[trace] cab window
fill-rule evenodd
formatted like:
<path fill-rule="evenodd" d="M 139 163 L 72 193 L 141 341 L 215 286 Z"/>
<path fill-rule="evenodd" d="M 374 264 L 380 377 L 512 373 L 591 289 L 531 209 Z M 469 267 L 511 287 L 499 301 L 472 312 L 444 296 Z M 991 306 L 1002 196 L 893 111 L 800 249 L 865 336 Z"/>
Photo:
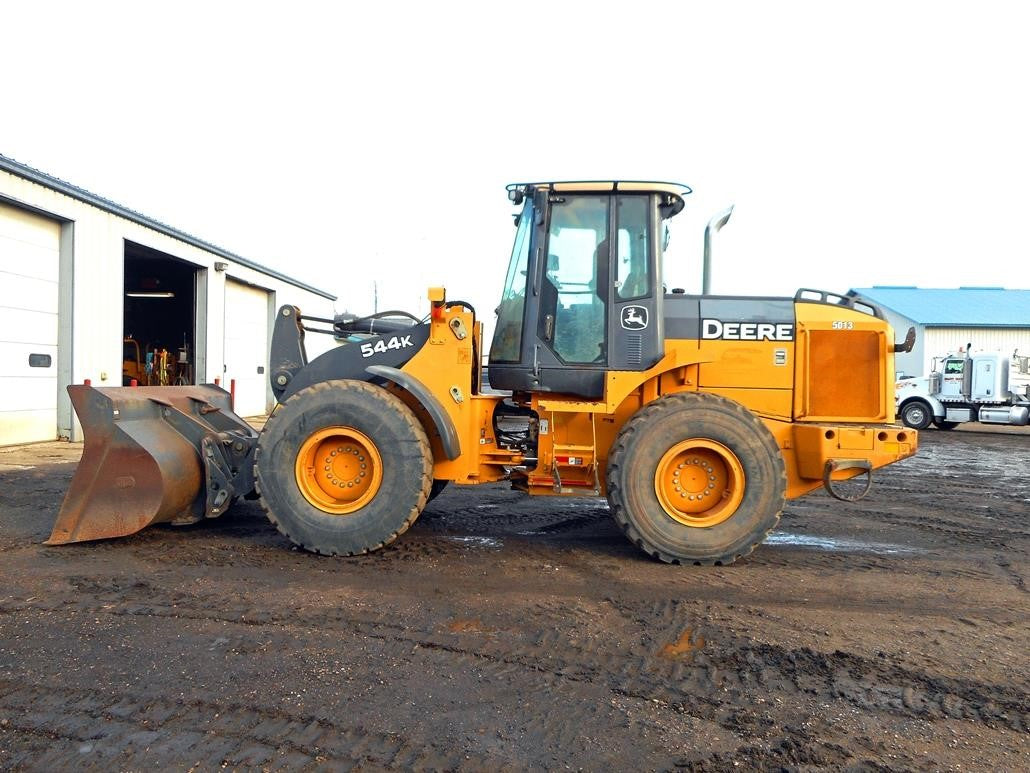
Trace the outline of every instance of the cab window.
<path fill-rule="evenodd" d="M 608 235 L 609 196 L 605 195 L 570 195 L 553 202 L 548 237 L 547 258 L 542 297 L 542 336 L 563 361 L 569 363 L 598 363 L 605 361 L 606 291 L 598 277 L 607 265 L 609 252 Z"/>
<path fill-rule="evenodd" d="M 617 234 L 618 238 L 614 280 L 618 298 L 622 300 L 637 299 L 650 294 L 651 281 L 649 266 L 650 262 L 649 225 L 649 199 L 645 196 L 631 196 L 623 195 L 618 197 L 617 210 Z"/>
<path fill-rule="evenodd" d="M 530 247 L 530 233 L 534 217 L 532 203 L 528 201 L 520 216 L 519 223 L 499 308 L 490 355 L 491 361 L 506 362 L 517 362 L 520 358 L 527 279 L 527 270 Z"/>

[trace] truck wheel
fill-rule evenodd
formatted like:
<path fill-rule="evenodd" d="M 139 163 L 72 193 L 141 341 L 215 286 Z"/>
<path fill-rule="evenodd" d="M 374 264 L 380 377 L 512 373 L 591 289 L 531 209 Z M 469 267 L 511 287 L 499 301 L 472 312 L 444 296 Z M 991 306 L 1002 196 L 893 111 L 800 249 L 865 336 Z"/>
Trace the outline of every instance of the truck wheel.
<path fill-rule="evenodd" d="M 783 459 L 775 440 L 764 423 L 740 404 L 719 396 L 705 393 L 683 393 L 664 397 L 642 408 L 621 430 L 609 456 L 607 470 L 608 498 L 614 517 L 629 539 L 650 555 L 668 563 L 729 564 L 752 551 L 778 523 L 784 501 L 787 482 Z"/>
<path fill-rule="evenodd" d="M 933 411 L 929 404 L 921 400 L 912 400 L 904 405 L 901 410 L 901 420 L 907 426 L 914 429 L 921 430 L 927 428 L 933 420 Z"/>
<path fill-rule="evenodd" d="M 272 414 L 259 438 L 255 456 L 256 486 L 268 517 L 281 533 L 302 548 L 325 555 L 353 555 L 366 553 L 389 544 L 410 527 L 425 505 L 432 485 L 433 460 L 427 434 L 410 409 L 396 397 L 376 386 L 352 380 L 333 380 L 316 384 L 293 395 Z"/>
<path fill-rule="evenodd" d="M 951 430 L 958 426 L 959 422 L 954 422 L 934 419 L 934 425 L 940 430 Z"/>

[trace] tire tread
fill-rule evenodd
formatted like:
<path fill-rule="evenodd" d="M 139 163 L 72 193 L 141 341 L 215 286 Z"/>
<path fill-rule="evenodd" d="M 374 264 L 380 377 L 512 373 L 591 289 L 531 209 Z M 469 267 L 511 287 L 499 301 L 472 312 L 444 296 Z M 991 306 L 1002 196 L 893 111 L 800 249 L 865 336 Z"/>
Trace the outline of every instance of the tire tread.
<path fill-rule="evenodd" d="M 700 392 L 682 392 L 661 397 L 640 409 L 624 426 L 617 436 L 609 456 L 607 468 L 608 496 L 611 512 L 616 522 L 632 543 L 649 555 L 665 563 L 676 564 L 690 563 L 694 565 L 728 565 L 752 553 L 778 525 L 782 512 L 782 507 L 777 512 L 771 526 L 742 548 L 715 556 L 693 559 L 684 559 L 662 551 L 656 546 L 647 541 L 629 519 L 619 482 L 621 468 L 628 464 L 627 454 L 631 438 L 651 425 L 667 412 L 683 407 L 718 402 L 731 411 L 746 425 L 762 425 L 756 434 L 768 451 L 780 462 L 777 467 L 780 485 L 786 490 L 787 478 L 780 450 L 772 435 L 755 415 L 739 403 L 710 393 Z"/>
<path fill-rule="evenodd" d="M 411 410 L 397 398 L 379 387 L 365 382 L 348 381 L 348 387 L 366 393 L 372 399 L 383 399 L 395 402 L 398 415 L 416 438 L 418 453 L 423 462 L 421 491 L 417 504 L 413 506 L 397 529 L 377 544 L 351 551 L 341 550 L 331 545 L 302 540 L 291 534 L 287 527 L 275 513 L 263 495 L 259 472 L 263 448 L 259 442 L 255 452 L 254 467 L 255 489 L 259 495 L 259 503 L 269 520 L 283 536 L 302 549 L 326 556 L 358 556 L 379 550 L 393 542 L 411 527 L 426 505 L 433 480 L 433 458 L 430 444 L 424 428 L 418 421 Z M 332 391 L 336 382 L 328 381 L 315 384 L 297 393 L 285 404 L 280 405 L 268 416 L 262 435 L 276 422 L 284 421 L 281 416 L 283 406 L 303 395 L 309 395 Z"/>

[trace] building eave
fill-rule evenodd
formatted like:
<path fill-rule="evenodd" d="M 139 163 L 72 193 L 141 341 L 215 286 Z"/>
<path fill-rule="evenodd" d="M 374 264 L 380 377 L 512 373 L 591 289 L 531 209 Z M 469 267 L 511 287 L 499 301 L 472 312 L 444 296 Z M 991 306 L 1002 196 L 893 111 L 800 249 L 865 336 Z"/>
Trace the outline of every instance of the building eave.
<path fill-rule="evenodd" d="M 0 169 L 117 216 L 258 272 L 332 301 L 337 300 L 337 296 L 307 284 L 165 224 L 130 209 L 0 154 Z"/>

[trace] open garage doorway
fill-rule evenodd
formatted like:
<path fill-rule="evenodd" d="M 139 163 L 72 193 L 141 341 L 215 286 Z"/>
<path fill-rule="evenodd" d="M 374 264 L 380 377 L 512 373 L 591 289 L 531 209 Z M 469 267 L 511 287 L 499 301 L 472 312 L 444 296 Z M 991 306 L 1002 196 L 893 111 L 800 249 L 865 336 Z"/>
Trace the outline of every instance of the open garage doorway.
<path fill-rule="evenodd" d="M 198 266 L 144 246 L 126 241 L 124 257 L 124 292 L 123 385 L 130 385 L 133 379 L 140 385 L 196 384 L 196 313 Z"/>

